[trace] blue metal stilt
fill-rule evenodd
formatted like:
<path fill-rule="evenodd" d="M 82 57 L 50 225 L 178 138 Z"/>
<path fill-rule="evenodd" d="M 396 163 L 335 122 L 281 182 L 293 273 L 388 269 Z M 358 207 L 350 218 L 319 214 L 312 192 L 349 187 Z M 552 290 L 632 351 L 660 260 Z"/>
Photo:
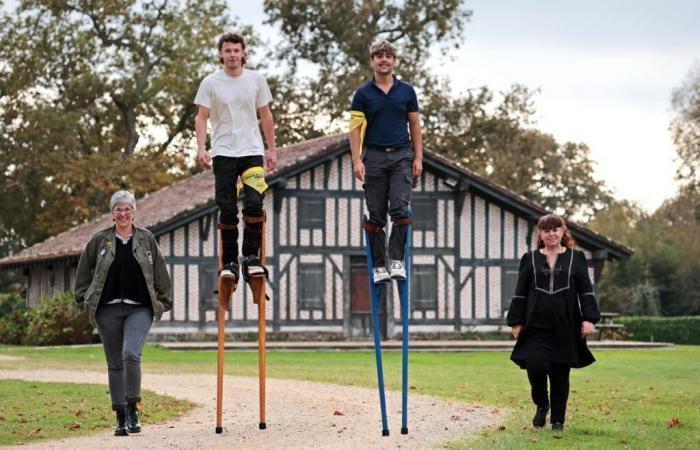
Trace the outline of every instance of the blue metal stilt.
<path fill-rule="evenodd" d="M 383 286 L 380 284 L 376 286 L 373 282 L 373 264 L 370 235 L 368 231 L 364 230 L 365 234 L 369 287 L 371 302 L 371 316 L 373 324 L 373 331 L 378 383 L 382 424 L 382 436 L 389 436 L 388 422 L 387 419 L 383 370 L 381 350 L 381 340 L 379 322 L 379 309 L 381 305 L 381 297 Z M 363 220 L 365 223 L 368 219 L 365 214 Z"/>
<path fill-rule="evenodd" d="M 411 230 L 410 223 L 406 228 L 405 254 L 404 258 L 406 273 L 406 279 L 397 281 L 397 284 L 401 306 L 402 328 L 402 421 L 401 434 L 408 434 L 408 403 L 408 350 L 409 330 L 408 328 L 410 316 L 410 292 Z"/>

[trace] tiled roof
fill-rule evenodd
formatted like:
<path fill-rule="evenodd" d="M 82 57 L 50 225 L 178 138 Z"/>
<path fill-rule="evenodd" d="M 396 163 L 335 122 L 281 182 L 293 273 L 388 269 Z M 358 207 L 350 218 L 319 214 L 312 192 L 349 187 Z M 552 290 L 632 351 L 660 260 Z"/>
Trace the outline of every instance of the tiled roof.
<path fill-rule="evenodd" d="M 524 209 L 529 210 L 535 220 L 541 216 L 549 213 L 549 211 L 525 197 L 514 192 L 487 179 L 464 167 L 453 161 L 431 152 L 426 152 L 426 157 L 439 162 L 440 164 L 456 170 L 479 186 L 481 190 L 488 191 L 504 198 L 508 199 L 510 204 L 516 204 L 520 206 Z M 567 220 L 567 226 L 578 236 L 596 244 L 613 250 L 616 257 L 630 256 L 634 253 L 632 249 L 586 227 Z"/>
<path fill-rule="evenodd" d="M 211 171 L 205 171 L 175 183 L 137 200 L 136 223 L 140 226 L 153 229 L 175 222 L 181 218 L 214 202 L 214 178 Z M 96 231 L 109 227 L 112 223 L 111 214 L 107 213 L 96 220 L 77 226 L 11 256 L 0 260 L 0 266 L 15 266 L 27 263 L 78 256 L 90 238 Z M 278 149 L 278 164 L 275 170 L 267 175 L 269 183 L 286 174 L 321 161 L 324 155 L 348 146 L 347 135 L 343 133 L 309 140 L 301 143 Z M 434 153 L 425 151 L 426 160 L 437 162 L 441 167 L 452 169 L 468 180 L 473 186 L 527 212 L 534 218 L 547 213 L 545 209 L 525 198 L 480 176 L 466 168 Z M 616 257 L 628 256 L 632 254 L 631 249 L 583 226 L 569 223 L 574 233 L 588 241 L 613 250 Z"/>
<path fill-rule="evenodd" d="M 153 229 L 176 220 L 213 202 L 214 198 L 214 179 L 212 171 L 208 170 L 179 181 L 137 200 L 135 223 L 142 227 Z M 25 263 L 79 256 L 92 235 L 99 230 L 109 227 L 112 223 L 111 213 L 106 213 L 95 220 L 79 225 L 21 251 L 14 255 L 0 259 L 0 266 L 13 266 Z M 313 139 L 278 149 L 278 164 L 275 170 L 267 174 L 269 180 L 292 169 L 296 166 L 305 164 L 312 158 L 346 141 L 346 134 L 337 134 L 329 136 Z"/>

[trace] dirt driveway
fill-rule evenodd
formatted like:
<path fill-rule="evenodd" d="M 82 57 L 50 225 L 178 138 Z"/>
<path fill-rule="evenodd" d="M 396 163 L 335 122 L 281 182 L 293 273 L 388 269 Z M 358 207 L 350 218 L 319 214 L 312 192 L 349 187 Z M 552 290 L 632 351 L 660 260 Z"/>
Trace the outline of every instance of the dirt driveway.
<path fill-rule="evenodd" d="M 506 412 L 492 408 L 445 401 L 429 396 L 409 395 L 409 435 L 400 435 L 401 405 L 400 393 L 388 392 L 387 403 L 391 436 L 381 437 L 381 425 L 377 390 L 299 381 L 267 379 L 267 430 L 258 430 L 258 378 L 227 376 L 224 383 L 224 433 L 215 435 L 215 395 L 216 377 L 212 375 L 179 375 L 143 374 L 143 388 L 193 402 L 197 405 L 187 414 L 174 421 L 163 424 L 144 424 L 144 432 L 124 438 L 115 438 L 109 430 L 86 437 L 79 437 L 22 446 L 17 448 L 86 449 L 131 448 L 140 450 L 153 448 L 186 449 L 264 449 L 284 449 L 431 448 L 443 443 L 471 437 L 484 428 L 500 426 Z M 0 370 L 0 379 L 20 379 L 25 380 L 107 384 L 106 373 L 50 370 Z"/>

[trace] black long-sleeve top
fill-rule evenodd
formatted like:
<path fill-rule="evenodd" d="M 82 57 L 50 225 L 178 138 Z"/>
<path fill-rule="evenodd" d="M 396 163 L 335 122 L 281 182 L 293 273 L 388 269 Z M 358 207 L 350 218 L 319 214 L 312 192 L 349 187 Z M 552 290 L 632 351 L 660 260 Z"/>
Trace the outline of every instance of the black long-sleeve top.
<path fill-rule="evenodd" d="M 530 339 L 537 330 L 553 330 L 553 345 L 556 350 L 555 355 L 557 362 L 565 362 L 574 367 L 584 367 L 595 361 L 587 347 L 585 339 L 581 337 L 581 324 L 583 320 L 596 323 L 600 320 L 600 313 L 591 281 L 588 272 L 588 265 L 584 253 L 573 249 L 568 249 L 558 256 L 553 268 L 549 267 L 546 256 L 537 249 L 522 255 L 517 285 L 507 316 L 508 326 L 524 325 L 510 358 L 523 368 L 526 358 L 535 357 L 529 344 Z"/>
<path fill-rule="evenodd" d="M 147 306 L 151 304 L 148 290 L 142 270 L 133 254 L 132 247 L 133 239 L 129 239 L 127 243 L 123 243 L 121 239 L 117 238 L 116 243 L 115 256 L 113 261 L 109 268 L 106 278 L 100 301 L 101 306 L 115 299 L 127 299 L 138 303 Z"/>

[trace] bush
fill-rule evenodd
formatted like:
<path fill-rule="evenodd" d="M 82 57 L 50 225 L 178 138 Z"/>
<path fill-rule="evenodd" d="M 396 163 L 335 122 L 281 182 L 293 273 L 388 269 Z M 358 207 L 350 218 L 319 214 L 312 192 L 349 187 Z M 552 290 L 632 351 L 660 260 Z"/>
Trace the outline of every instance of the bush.
<path fill-rule="evenodd" d="M 89 321 L 87 312 L 79 310 L 72 292 L 58 293 L 53 299 L 43 298 L 39 306 L 28 313 L 29 318 L 24 343 L 31 345 L 65 345 L 90 343 L 92 339 L 92 332 L 93 328 Z"/>
<path fill-rule="evenodd" d="M 625 328 L 631 335 L 633 340 L 642 341 L 672 342 L 678 344 L 700 344 L 700 334 L 696 331 L 700 330 L 700 316 L 684 316 L 680 317 L 623 317 L 615 320 L 616 323 L 624 324 Z"/>
<path fill-rule="evenodd" d="M 9 293 L 7 294 L 0 294 L 0 343 L 7 344 L 21 344 L 25 335 L 28 319 L 28 315 L 25 305 L 25 301 L 18 293 Z"/>

